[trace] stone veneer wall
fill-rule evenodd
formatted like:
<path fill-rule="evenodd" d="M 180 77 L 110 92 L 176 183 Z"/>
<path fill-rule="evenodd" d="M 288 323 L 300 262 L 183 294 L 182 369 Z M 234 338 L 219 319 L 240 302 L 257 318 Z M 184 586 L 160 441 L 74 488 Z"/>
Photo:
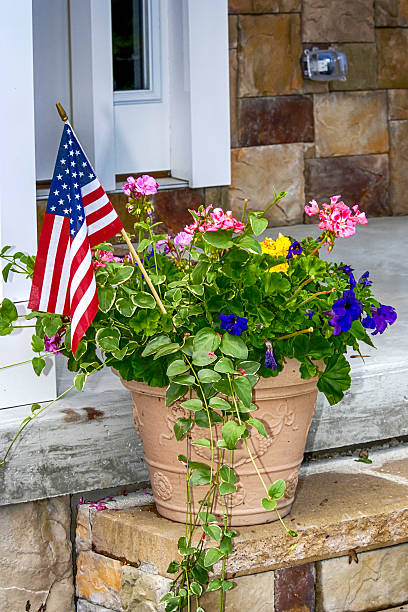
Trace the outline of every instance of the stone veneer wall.
<path fill-rule="evenodd" d="M 341 193 L 347 202 L 356 202 L 371 216 L 408 215 L 408 72 L 406 67 L 408 48 L 408 0 L 233 0 L 229 1 L 232 182 L 230 187 L 171 190 L 159 193 L 156 198 L 157 212 L 168 228 L 178 232 L 189 219 L 188 209 L 204 201 L 229 207 L 239 216 L 242 210 L 244 198 L 249 198 L 249 208 L 263 208 L 272 200 L 274 187 L 289 193 L 279 206 L 269 212 L 272 225 L 286 225 L 304 222 L 303 204 L 313 198 L 324 200 L 333 194 Z M 300 67 L 302 49 L 331 44 L 346 53 L 349 63 L 348 81 L 319 82 L 303 80 Z M 124 198 L 119 207 L 124 214 Z"/>

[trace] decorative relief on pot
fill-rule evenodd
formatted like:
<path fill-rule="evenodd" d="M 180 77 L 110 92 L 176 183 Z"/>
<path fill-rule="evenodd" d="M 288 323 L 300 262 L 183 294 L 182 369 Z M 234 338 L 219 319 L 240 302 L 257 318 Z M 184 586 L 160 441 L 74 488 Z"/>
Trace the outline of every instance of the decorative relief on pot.
<path fill-rule="evenodd" d="M 174 438 L 174 425 L 179 418 L 185 418 L 188 416 L 187 411 L 182 407 L 180 402 L 176 402 L 169 408 L 165 410 L 169 410 L 165 419 L 166 423 L 169 433 L 163 433 L 160 435 L 159 442 L 161 445 L 165 443 L 165 440 L 170 440 Z"/>
<path fill-rule="evenodd" d="M 157 471 L 153 477 L 153 484 L 152 482 L 154 493 L 164 501 L 169 500 L 172 496 L 173 492 L 173 488 L 168 478 L 161 472 Z"/>
<path fill-rule="evenodd" d="M 229 496 L 229 506 L 232 507 L 236 507 L 242 504 L 243 504 L 244 500 L 245 500 L 246 494 L 245 490 L 243 486 L 239 481 L 236 485 L 237 489 L 233 494 Z"/>
<path fill-rule="evenodd" d="M 296 471 L 292 472 L 286 480 L 285 479 L 286 487 L 284 497 L 288 499 L 294 497 L 296 490 L 298 482 L 299 472 L 297 469 Z"/>
<path fill-rule="evenodd" d="M 137 404 L 135 400 L 132 395 L 132 399 L 133 417 L 134 423 L 137 433 L 141 436 L 143 435 L 143 431 L 144 427 L 141 417 L 141 415 L 137 406 Z"/>

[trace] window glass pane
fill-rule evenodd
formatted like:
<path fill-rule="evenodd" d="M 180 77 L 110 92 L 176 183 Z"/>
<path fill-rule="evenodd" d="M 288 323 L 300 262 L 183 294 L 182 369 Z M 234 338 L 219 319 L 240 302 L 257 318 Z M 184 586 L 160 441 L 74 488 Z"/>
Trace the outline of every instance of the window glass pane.
<path fill-rule="evenodd" d="M 144 0 L 111 0 L 112 12 L 112 36 L 113 58 L 113 71 L 114 91 L 139 90 L 149 89 L 148 60 L 146 33 L 146 23 L 145 4 Z"/>

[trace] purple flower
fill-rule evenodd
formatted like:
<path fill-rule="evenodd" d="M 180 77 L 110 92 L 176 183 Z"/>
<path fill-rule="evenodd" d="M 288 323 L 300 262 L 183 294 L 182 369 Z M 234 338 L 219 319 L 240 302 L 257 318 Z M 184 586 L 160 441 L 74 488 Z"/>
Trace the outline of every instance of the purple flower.
<path fill-rule="evenodd" d="M 355 278 L 353 274 L 354 269 L 347 265 L 345 265 L 340 268 L 347 276 L 348 274 L 349 278 L 350 289 L 355 289 L 353 288 L 357 285 L 356 284 Z"/>
<path fill-rule="evenodd" d="M 354 292 L 351 288 L 350 290 L 343 291 L 343 297 L 338 299 L 333 305 L 331 313 L 332 317 L 329 322 L 334 328 L 334 335 L 338 335 L 343 331 L 348 331 L 351 327 L 352 321 L 359 319 L 362 312 L 362 307 L 360 301 L 355 296 Z"/>
<path fill-rule="evenodd" d="M 264 366 L 273 370 L 277 369 L 277 363 L 274 356 L 272 344 L 269 341 L 265 340 L 265 342 L 267 349 L 265 355 Z"/>
<path fill-rule="evenodd" d="M 378 333 L 382 334 L 384 332 L 388 325 L 392 325 L 396 321 L 397 317 L 397 313 L 393 307 L 380 304 L 379 308 L 371 306 L 372 317 L 366 316 L 362 321 L 363 326 L 368 329 L 372 329 L 376 330 L 371 335 L 375 335 Z"/>
<path fill-rule="evenodd" d="M 309 318 L 311 320 L 314 314 L 314 311 L 310 310 L 312 309 L 307 309 L 306 312 L 306 314 Z"/>
<path fill-rule="evenodd" d="M 369 275 L 369 271 L 366 271 L 360 278 L 358 282 L 360 284 L 366 287 L 368 287 L 372 285 L 372 281 L 368 279 Z"/>
<path fill-rule="evenodd" d="M 174 244 L 182 249 L 189 245 L 190 244 L 193 237 L 194 236 L 183 231 L 180 231 L 174 238 Z"/>
<path fill-rule="evenodd" d="M 170 251 L 169 244 L 170 238 L 169 234 L 166 238 L 167 239 L 157 241 L 155 246 L 156 246 L 157 249 L 161 249 L 159 248 L 163 247 L 164 254 L 168 254 Z"/>
<path fill-rule="evenodd" d="M 229 333 L 233 335 L 240 336 L 242 332 L 248 329 L 247 324 L 248 319 L 246 318 L 237 316 L 233 314 L 226 315 L 222 314 L 219 314 L 220 324 L 220 329 L 226 329 Z"/>
<path fill-rule="evenodd" d="M 301 244 L 297 241 L 295 241 L 290 245 L 286 258 L 289 259 L 293 258 L 294 255 L 299 255 L 301 254 L 303 250 Z"/>
<path fill-rule="evenodd" d="M 62 338 L 62 330 L 59 330 L 54 336 L 50 337 L 46 335 L 44 335 L 44 339 L 45 351 L 51 353 L 57 353 L 61 350 L 60 349 Z"/>

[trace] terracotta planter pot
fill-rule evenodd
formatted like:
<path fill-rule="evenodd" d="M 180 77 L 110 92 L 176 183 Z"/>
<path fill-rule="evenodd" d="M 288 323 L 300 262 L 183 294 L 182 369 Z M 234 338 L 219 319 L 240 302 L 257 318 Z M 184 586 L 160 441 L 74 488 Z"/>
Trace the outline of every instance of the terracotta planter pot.
<path fill-rule="evenodd" d="M 277 378 L 260 379 L 254 388 L 253 399 L 259 410 L 253 414 L 264 423 L 269 437 L 266 439 L 253 430 L 248 442 L 259 470 L 268 486 L 280 477 L 286 481 L 286 493 L 277 505 L 282 517 L 288 514 L 293 503 L 307 436 L 315 407 L 317 392 L 317 378 L 302 380 L 299 371 L 299 363 L 295 360 L 290 360 Z M 186 441 L 177 442 L 172 428 L 178 418 L 188 416 L 178 400 L 170 409 L 165 407 L 165 388 L 150 387 L 144 383 L 121 380 L 131 392 L 135 426 L 143 442 L 145 459 L 148 468 L 157 509 L 162 516 L 178 522 L 185 522 L 186 508 L 186 489 L 185 468 L 177 459 L 178 454 L 186 454 Z M 276 512 L 266 512 L 260 504 L 265 492 L 252 464 L 243 443 L 239 442 L 239 449 L 233 452 L 233 467 L 238 476 L 237 490 L 231 497 L 231 526 L 262 524 L 277 520 Z M 192 446 L 191 457 L 193 461 L 209 462 L 210 452 L 206 447 Z M 193 487 L 193 510 L 198 511 L 198 500 L 202 499 L 207 487 Z M 191 432 L 192 440 L 209 437 L 209 430 L 194 426 Z M 217 502 L 214 513 L 222 516 L 222 505 Z M 220 427 L 217 431 L 217 439 L 221 438 Z"/>

